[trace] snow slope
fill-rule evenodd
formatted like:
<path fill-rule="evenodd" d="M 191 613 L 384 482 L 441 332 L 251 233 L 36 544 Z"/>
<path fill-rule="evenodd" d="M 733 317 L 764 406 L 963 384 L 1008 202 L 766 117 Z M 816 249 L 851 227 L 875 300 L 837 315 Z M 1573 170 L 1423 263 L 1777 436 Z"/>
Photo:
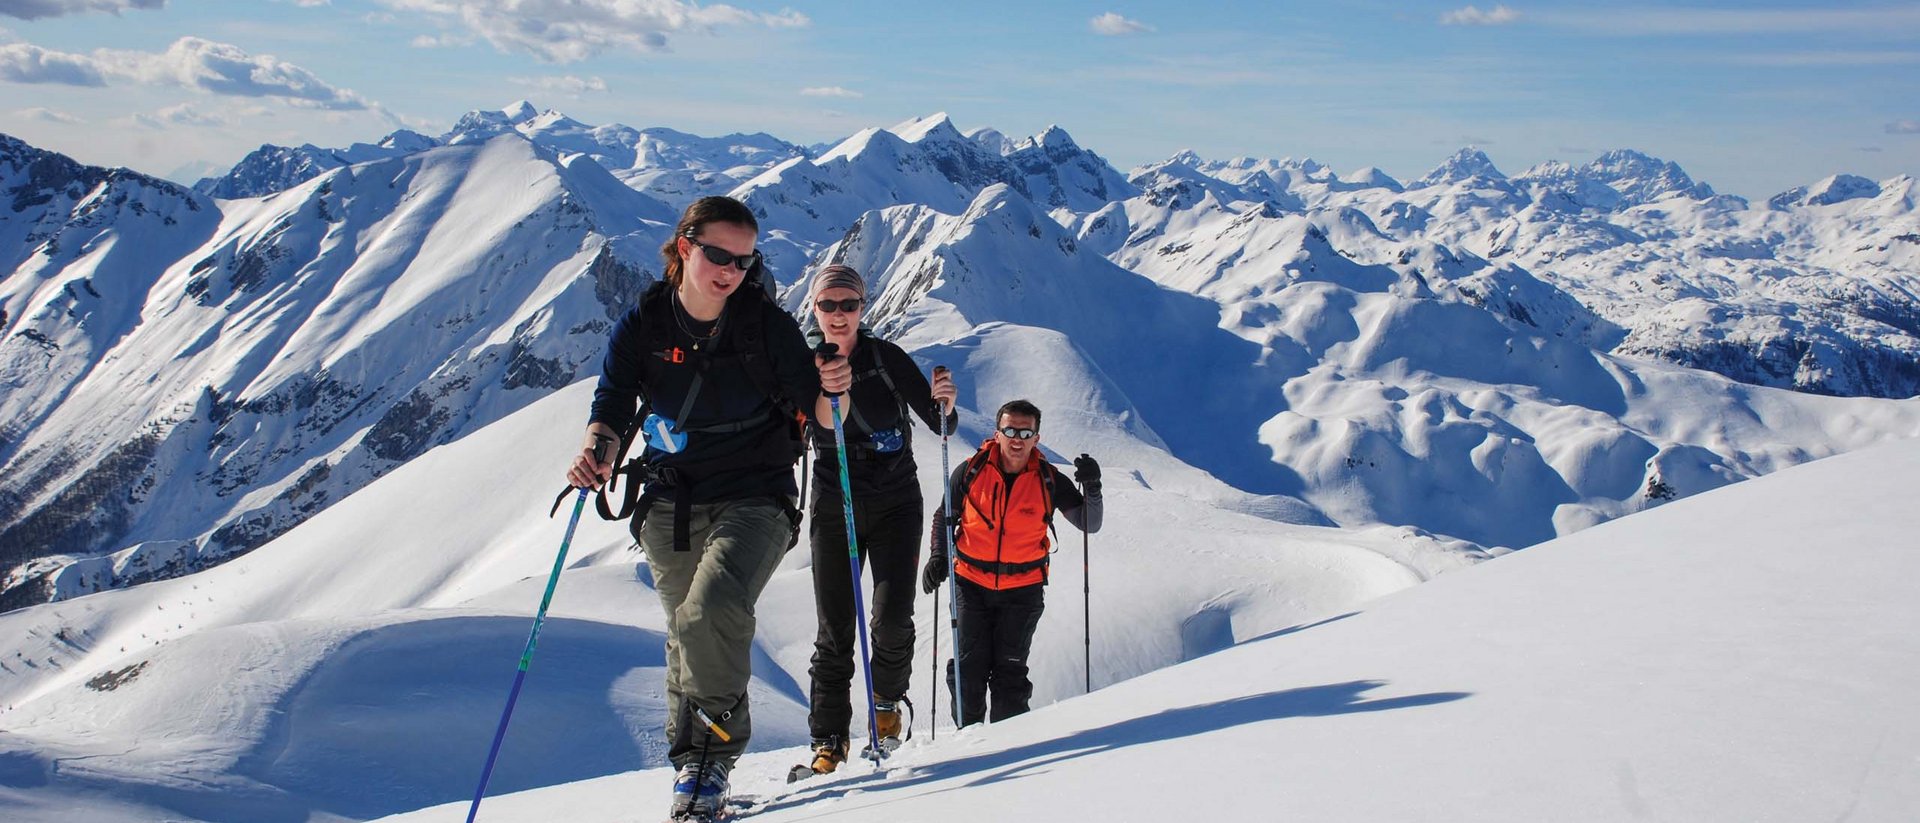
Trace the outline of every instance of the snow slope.
<path fill-rule="evenodd" d="M 81 807 L 96 820 L 358 820 L 469 796 L 558 540 L 562 521 L 544 518 L 592 391 L 583 381 L 450 445 L 434 449 L 249 555 L 190 576 L 0 614 L 0 736 L 0 801 L 24 820 L 59 820 Z M 1221 509 L 1195 497 L 1151 485 L 1196 474 L 1165 454 L 1144 450 L 1109 459 L 1109 526 L 1092 544 L 1095 679 L 1114 683 L 1294 624 L 1334 613 L 1485 557 L 1473 547 L 1397 528 L 1350 530 L 1292 526 Z M 588 516 L 581 525 L 494 786 L 503 792 L 660 765 L 662 614 L 623 529 Z M 757 745 L 789 747 L 805 743 L 804 685 L 815 625 L 805 550 L 792 553 L 761 601 L 755 689 Z M 1037 652 L 1060 662 L 1035 672 L 1038 705 L 1070 696 L 1081 687 L 1082 630 L 1064 604 L 1036 637 Z M 1047 441 L 1070 454 L 1095 442 L 1101 431 L 1072 416 L 1049 419 Z M 1062 605 L 1083 587 L 1075 536 L 1068 527 L 1052 585 Z M 922 597 L 916 617 L 927 653 L 945 616 Z M 962 441 L 984 437 L 983 413 L 968 408 Z M 921 466 L 939 465 L 937 439 L 915 441 Z M 920 472 L 930 500 L 935 471 Z M 1047 366 L 1014 361 L 1005 371 Z"/>
<path fill-rule="evenodd" d="M 1771 821 L 1907 821 L 1920 812 L 1920 720 L 1908 688 L 1920 672 L 1920 600 L 1912 595 L 1920 564 L 1910 538 L 1920 521 L 1906 495 L 1920 480 L 1920 440 L 1908 440 L 1802 466 L 1561 538 L 1294 630 L 1257 639 L 993 726 L 908 743 L 882 777 L 861 766 L 789 792 L 778 775 L 799 751 L 749 755 L 735 772 L 737 788 L 763 795 L 753 820 L 975 821 L 1017 814 L 1023 819 L 1165 820 L 1170 819 L 1513 821 L 1716 820 Z M 481 811 L 498 819 L 565 819 L 581 823 L 649 818 L 649 799 L 664 796 L 669 774 L 653 769 L 489 799 Z M 415 823 L 464 819 L 463 803 L 387 819 Z"/>

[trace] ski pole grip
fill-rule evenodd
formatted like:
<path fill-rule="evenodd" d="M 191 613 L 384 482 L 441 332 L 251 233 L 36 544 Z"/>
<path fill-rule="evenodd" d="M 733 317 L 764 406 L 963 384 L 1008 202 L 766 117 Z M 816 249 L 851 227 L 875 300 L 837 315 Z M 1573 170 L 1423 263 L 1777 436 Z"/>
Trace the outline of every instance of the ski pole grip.
<path fill-rule="evenodd" d="M 831 361 L 839 357 L 837 344 L 829 341 L 822 341 L 815 348 L 815 353 L 829 361 Z M 823 392 L 830 397 L 837 397 L 842 393 L 838 392 Z"/>
<path fill-rule="evenodd" d="M 950 374 L 950 369 L 944 365 L 935 365 L 931 371 L 936 380 L 943 374 Z M 952 412 L 952 406 L 950 402 L 942 400 L 939 405 L 942 417 L 944 417 Z"/>

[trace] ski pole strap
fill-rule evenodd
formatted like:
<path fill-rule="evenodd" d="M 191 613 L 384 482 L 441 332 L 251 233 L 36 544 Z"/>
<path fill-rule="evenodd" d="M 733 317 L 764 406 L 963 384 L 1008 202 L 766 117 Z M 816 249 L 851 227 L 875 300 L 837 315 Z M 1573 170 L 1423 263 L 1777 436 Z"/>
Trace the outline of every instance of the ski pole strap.
<path fill-rule="evenodd" d="M 712 734 L 724 742 L 731 742 L 732 739 L 707 712 L 695 705 L 693 709 L 694 714 L 707 728 Z M 731 716 L 729 711 L 725 716 Z"/>

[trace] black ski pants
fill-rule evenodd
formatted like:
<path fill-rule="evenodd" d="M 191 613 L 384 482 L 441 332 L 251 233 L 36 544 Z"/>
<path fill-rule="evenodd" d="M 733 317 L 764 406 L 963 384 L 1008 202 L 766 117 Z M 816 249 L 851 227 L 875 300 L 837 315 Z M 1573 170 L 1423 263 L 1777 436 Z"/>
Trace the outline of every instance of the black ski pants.
<path fill-rule="evenodd" d="M 870 614 L 873 689 L 882 700 L 906 697 L 915 642 L 914 600 L 918 587 L 919 552 L 925 521 L 922 498 L 916 485 L 885 497 L 854 496 L 854 518 L 861 558 L 870 578 L 872 597 L 864 602 Z M 849 697 L 859 645 L 855 623 L 853 590 L 842 498 L 836 485 L 830 492 L 816 487 L 812 502 L 810 533 L 818 631 L 810 671 L 809 729 L 814 738 L 838 737 L 846 741 L 853 712 Z M 865 695 L 858 701 L 865 715 Z"/>
<path fill-rule="evenodd" d="M 959 694 L 959 726 L 979 723 L 988 716 L 988 698 L 991 691 L 991 719 L 996 722 L 1027 712 L 1033 689 L 1029 676 L 1028 658 L 1032 641 L 1044 608 L 1044 583 L 997 591 L 982 587 L 962 577 L 954 581 L 960 608 L 959 666 L 964 679 L 957 691 L 953 687 L 953 665 L 950 660 L 947 675 L 950 692 Z"/>

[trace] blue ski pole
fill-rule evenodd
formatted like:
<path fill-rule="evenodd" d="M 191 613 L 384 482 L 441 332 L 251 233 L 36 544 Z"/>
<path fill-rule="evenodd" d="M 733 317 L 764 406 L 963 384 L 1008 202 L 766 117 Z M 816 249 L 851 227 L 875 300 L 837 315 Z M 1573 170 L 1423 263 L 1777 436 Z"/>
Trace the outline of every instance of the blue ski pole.
<path fill-rule="evenodd" d="M 490 748 L 466 821 L 474 823 L 507 729 L 513 709 L 524 682 L 546 614 L 559 580 L 574 532 L 582 514 L 589 490 L 583 487 L 579 489 L 574 506 L 522 656 L 501 718 Z M 596 441 L 595 455 L 596 461 L 604 459 L 605 441 Z"/>
<path fill-rule="evenodd" d="M 872 680 L 871 664 L 865 620 L 861 580 L 861 567 L 850 487 L 850 479 L 842 421 L 839 395 L 830 393 L 829 398 L 836 446 L 852 580 L 856 627 L 858 632 L 869 714 L 869 741 L 868 752 L 877 767 L 884 755 L 878 744 L 877 733 L 877 719 Z M 836 356 L 837 348 L 835 344 L 822 342 L 819 351 L 830 359 Z"/>

